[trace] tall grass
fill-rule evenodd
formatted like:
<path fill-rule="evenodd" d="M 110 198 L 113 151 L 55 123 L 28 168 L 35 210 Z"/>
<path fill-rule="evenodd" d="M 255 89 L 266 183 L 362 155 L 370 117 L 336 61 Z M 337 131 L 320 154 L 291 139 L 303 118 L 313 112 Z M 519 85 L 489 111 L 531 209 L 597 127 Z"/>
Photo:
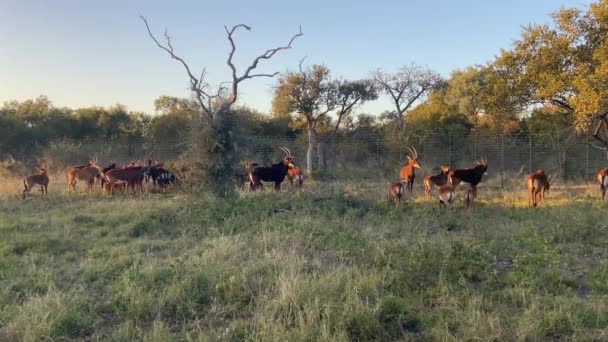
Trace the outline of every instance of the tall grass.
<path fill-rule="evenodd" d="M 311 183 L 303 191 L 240 193 L 234 199 L 218 200 L 204 194 L 185 195 L 181 193 L 110 196 L 93 193 L 66 194 L 61 185 L 46 198 L 33 194 L 23 201 L 11 194 L 0 197 L 0 340 L 175 340 L 352 340 L 528 340 L 561 339 L 596 340 L 608 339 L 608 210 L 585 185 L 556 185 L 540 208 L 529 209 L 525 193 L 509 183 L 504 191 L 491 181 L 479 189 L 479 201 L 472 210 L 464 210 L 460 198 L 454 210 L 440 209 L 436 199 L 414 198 L 397 208 L 386 199 L 387 183 Z"/>

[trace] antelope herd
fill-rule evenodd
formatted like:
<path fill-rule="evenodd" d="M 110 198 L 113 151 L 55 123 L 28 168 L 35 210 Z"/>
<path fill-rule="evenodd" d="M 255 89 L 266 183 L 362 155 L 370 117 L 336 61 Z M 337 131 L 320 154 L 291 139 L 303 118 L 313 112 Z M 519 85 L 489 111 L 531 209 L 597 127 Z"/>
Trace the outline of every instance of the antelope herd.
<path fill-rule="evenodd" d="M 97 182 L 101 189 L 111 194 L 119 191 L 123 192 L 129 189 L 143 191 L 143 186 L 144 182 L 152 182 L 152 189 L 158 187 L 161 192 L 165 192 L 169 186 L 177 184 L 178 179 L 172 172 L 165 169 L 163 163 L 157 162 L 154 165 L 148 153 L 146 158 L 132 161 L 126 165 L 119 167 L 113 162 L 103 167 L 99 163 L 96 157 L 91 158 L 86 164 L 82 165 L 69 167 L 66 172 L 68 192 L 75 191 L 78 182 L 84 183 L 87 190 L 91 191 Z M 24 179 L 24 189 L 22 193 L 24 199 L 34 186 L 39 186 L 42 194 L 48 194 L 48 189 L 49 179 L 46 169 L 39 167 L 40 174 L 31 175 Z M 142 160 L 148 159 L 147 166 Z"/>
<path fill-rule="evenodd" d="M 143 191 L 144 183 L 152 182 L 152 189 L 157 188 L 163 192 L 178 182 L 178 178 L 160 162 L 153 163 L 149 154 L 120 167 L 114 162 L 102 167 L 95 156 L 84 165 L 68 167 L 67 174 L 68 192 L 74 191 L 78 182 L 83 182 L 88 190 L 92 190 L 97 182 L 102 189 L 111 194 L 128 190 Z M 477 187 L 488 170 L 487 162 L 483 159 L 470 168 L 452 170 L 449 166 L 441 166 L 439 174 L 423 177 L 424 193 L 425 197 L 429 197 L 432 190 L 436 188 L 440 206 L 453 207 L 456 189 L 463 183 L 466 187 L 463 199 L 466 208 L 471 208 L 477 197 Z M 292 187 L 302 188 L 305 178 L 304 174 L 294 163 L 291 151 L 285 147 L 278 147 L 285 154 L 280 161 L 268 166 L 261 166 L 255 162 L 240 162 L 246 172 L 235 175 L 236 181 L 243 187 L 249 186 L 250 191 L 263 190 L 263 182 L 274 183 L 274 189 L 278 191 L 286 177 L 290 182 Z M 404 201 L 406 193 L 412 196 L 415 179 L 415 170 L 421 168 L 416 148 L 407 146 L 409 153 L 406 163 L 399 171 L 400 181 L 389 183 L 389 198 L 397 205 Z M 553 180 L 540 169 L 525 177 L 529 206 L 534 207 L 543 202 Z M 39 173 L 24 178 L 22 195 L 23 199 L 37 185 L 43 195 L 48 194 L 49 177 L 45 168 L 39 167 Z M 600 185 L 601 197 L 604 202 L 608 188 L 608 167 L 597 172 L 597 179 Z"/>

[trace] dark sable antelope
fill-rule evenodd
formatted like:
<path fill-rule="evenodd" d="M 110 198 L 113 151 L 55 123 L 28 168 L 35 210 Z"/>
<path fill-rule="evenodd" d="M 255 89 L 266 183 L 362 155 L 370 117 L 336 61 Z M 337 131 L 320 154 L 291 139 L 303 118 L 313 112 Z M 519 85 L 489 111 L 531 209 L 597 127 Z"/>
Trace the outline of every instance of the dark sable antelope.
<path fill-rule="evenodd" d="M 470 187 L 465 196 L 465 204 L 468 208 L 472 204 L 477 194 L 476 190 L 477 185 L 481 182 L 483 175 L 485 175 L 487 170 L 487 162 L 483 160 L 480 163 L 479 160 L 473 168 L 461 169 L 450 171 L 448 175 L 448 180 L 449 184 L 455 187 L 462 183 L 467 183 Z"/>
<path fill-rule="evenodd" d="M 413 189 L 413 185 L 415 177 L 415 169 L 421 167 L 421 166 L 417 159 L 418 157 L 416 149 L 413 147 L 406 147 L 411 154 L 411 156 L 407 155 L 408 160 L 407 164 L 401 168 L 400 173 L 400 178 L 402 183 L 406 186 L 409 191 L 411 196 Z"/>
<path fill-rule="evenodd" d="M 483 161 L 477 163 L 473 168 L 461 169 L 454 170 L 449 172 L 448 176 L 448 180 L 451 185 L 456 186 L 460 184 L 461 182 L 469 185 L 473 188 L 477 186 L 481 181 L 484 174 L 485 176 L 487 169 L 487 162 Z"/>
<path fill-rule="evenodd" d="M 427 198 L 430 194 L 430 192 L 434 186 L 439 187 L 446 185 L 448 182 L 448 176 L 450 168 L 446 166 L 441 166 L 441 173 L 432 176 L 430 175 L 424 178 L 423 182 L 425 189 L 425 195 Z"/>
<path fill-rule="evenodd" d="M 280 190 L 280 187 L 286 176 L 290 167 L 294 167 L 292 156 L 290 150 L 284 147 L 278 147 L 286 154 L 281 161 L 268 167 L 260 167 L 260 166 L 253 168 L 249 175 L 250 189 L 253 191 L 262 186 L 262 181 L 267 182 L 275 182 L 275 190 Z"/>
<path fill-rule="evenodd" d="M 294 182 L 301 189 L 304 181 L 304 176 L 302 172 L 298 167 L 294 166 L 291 167 L 290 166 L 288 171 L 287 176 L 291 183 L 292 187 L 294 186 Z"/>
<path fill-rule="evenodd" d="M 147 176 L 153 180 L 153 186 L 158 185 L 162 192 L 165 192 L 167 187 L 170 185 L 174 185 L 177 181 L 177 177 L 173 173 L 169 171 L 164 168 L 164 164 L 157 161 L 155 165 L 147 168 L 144 172 L 144 176 Z M 149 165 L 151 164 L 149 161 Z"/>
<path fill-rule="evenodd" d="M 67 172 L 68 186 L 68 191 L 75 190 L 76 185 L 78 180 L 84 181 L 87 185 L 87 189 L 91 190 L 94 184 L 96 176 L 99 174 L 101 169 L 97 162 L 97 158 L 94 158 L 88 162 L 88 164 L 81 166 L 76 166 L 69 168 Z"/>
<path fill-rule="evenodd" d="M 403 198 L 404 188 L 403 184 L 400 182 L 393 182 L 390 184 L 389 193 L 389 198 L 394 201 L 395 204 L 397 205 L 402 202 Z"/>
<path fill-rule="evenodd" d="M 529 205 L 535 207 L 541 202 L 543 202 L 546 194 L 549 191 L 551 183 L 551 178 L 546 176 L 543 170 L 537 170 L 535 173 L 531 174 L 526 177 L 526 182 L 528 193 L 529 201 Z"/>
<path fill-rule="evenodd" d="M 608 188 L 608 168 L 605 168 L 598 171 L 597 178 L 600 184 L 600 188 L 603 202 L 605 199 L 606 192 Z"/>
<path fill-rule="evenodd" d="M 22 193 L 22 197 L 25 198 L 27 193 L 32 190 L 33 187 L 37 185 L 40 186 L 40 190 L 43 195 L 48 193 L 48 188 L 49 178 L 47 172 L 45 168 L 39 167 L 40 174 L 31 175 L 25 178 L 24 179 L 24 189 Z"/>

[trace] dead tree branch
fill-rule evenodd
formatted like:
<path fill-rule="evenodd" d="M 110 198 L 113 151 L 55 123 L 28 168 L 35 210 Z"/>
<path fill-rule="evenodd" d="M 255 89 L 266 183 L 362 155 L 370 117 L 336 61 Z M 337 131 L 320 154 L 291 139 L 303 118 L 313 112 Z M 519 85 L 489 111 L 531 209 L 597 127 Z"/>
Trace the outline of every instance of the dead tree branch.
<path fill-rule="evenodd" d="M 252 28 L 243 24 L 239 24 L 229 29 L 225 26 L 226 33 L 231 46 L 231 49 L 228 56 L 227 63 L 232 72 L 232 93 L 227 103 L 230 105 L 236 102 L 238 91 L 238 84 L 244 80 L 259 77 L 273 77 L 279 74 L 279 71 L 271 74 L 262 73 L 260 74 L 251 74 L 252 71 L 257 68 L 258 64 L 261 60 L 267 60 L 273 57 L 279 51 L 291 49 L 293 42 L 299 37 L 303 35 L 301 28 L 299 28 L 299 32 L 290 39 L 287 45 L 281 46 L 268 50 L 254 59 L 252 63 L 246 69 L 244 73 L 240 76 L 238 76 L 236 68 L 233 62 L 233 58 L 236 50 L 236 45 L 234 41 L 233 35 L 238 28 L 243 28 L 249 31 Z"/>

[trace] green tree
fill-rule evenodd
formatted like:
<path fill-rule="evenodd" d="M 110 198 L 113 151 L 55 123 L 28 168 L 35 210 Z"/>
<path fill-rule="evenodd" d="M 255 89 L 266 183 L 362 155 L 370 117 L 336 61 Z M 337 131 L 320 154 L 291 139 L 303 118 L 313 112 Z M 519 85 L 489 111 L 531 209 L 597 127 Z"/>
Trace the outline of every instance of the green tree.
<path fill-rule="evenodd" d="M 279 77 L 275 90 L 272 104 L 274 113 L 279 117 L 287 115 L 296 114 L 296 123 L 300 122 L 306 127 L 308 144 L 306 159 L 307 171 L 310 175 L 313 171 L 313 155 L 316 147 L 319 160 L 319 167 L 323 167 L 325 163 L 324 152 L 324 144 L 335 135 L 344 119 L 350 115 L 356 106 L 377 98 L 377 92 L 372 82 L 368 80 L 349 81 L 340 79 L 332 80 L 329 69 L 322 65 L 314 65 L 304 69 L 301 64 L 299 71 L 288 72 Z M 317 147 L 319 129 L 326 128 L 327 134 Z M 334 111 L 336 115 L 336 120 L 332 125 L 330 115 Z"/>

